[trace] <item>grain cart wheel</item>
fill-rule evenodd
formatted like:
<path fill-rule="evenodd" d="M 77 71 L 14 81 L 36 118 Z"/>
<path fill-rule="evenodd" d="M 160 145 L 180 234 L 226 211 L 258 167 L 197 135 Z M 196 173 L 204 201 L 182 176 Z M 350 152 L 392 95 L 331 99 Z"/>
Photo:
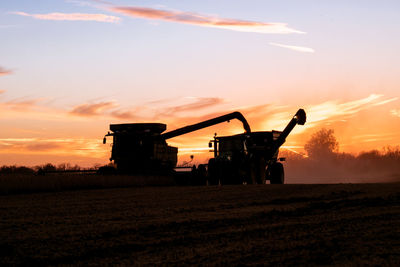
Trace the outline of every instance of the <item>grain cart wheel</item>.
<path fill-rule="evenodd" d="M 270 168 L 270 183 L 273 184 L 284 184 L 284 169 L 282 163 L 276 162 Z"/>
<path fill-rule="evenodd" d="M 253 168 L 249 168 L 250 170 L 249 169 L 248 174 L 246 178 L 246 183 L 249 184 L 256 184 L 256 175 Z"/>
<path fill-rule="evenodd" d="M 256 169 L 257 169 L 254 163 L 255 162 L 249 162 L 247 168 L 247 175 L 246 180 L 247 184 L 257 184 L 257 173 Z"/>
<path fill-rule="evenodd" d="M 265 184 L 266 182 L 266 166 L 264 158 L 260 158 L 256 167 L 256 178 L 257 184 Z"/>

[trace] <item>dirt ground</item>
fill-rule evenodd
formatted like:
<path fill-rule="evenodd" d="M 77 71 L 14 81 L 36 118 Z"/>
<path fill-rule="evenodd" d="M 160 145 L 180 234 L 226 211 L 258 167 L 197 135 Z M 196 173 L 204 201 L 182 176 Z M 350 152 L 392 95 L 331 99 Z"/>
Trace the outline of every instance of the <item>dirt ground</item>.
<path fill-rule="evenodd" d="M 117 264 L 140 265 L 280 265 L 357 265 L 400 266 L 400 183 L 388 184 L 289 185 L 257 185 L 178 187 L 144 187 L 90 190 L 0 196 L 0 265 L 68 265 L 73 264 L 92 265 Z"/>

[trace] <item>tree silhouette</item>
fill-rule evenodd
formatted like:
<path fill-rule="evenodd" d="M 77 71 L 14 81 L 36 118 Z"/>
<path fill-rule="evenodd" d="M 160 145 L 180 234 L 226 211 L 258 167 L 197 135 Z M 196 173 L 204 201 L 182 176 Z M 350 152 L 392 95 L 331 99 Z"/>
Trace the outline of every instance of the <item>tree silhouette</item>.
<path fill-rule="evenodd" d="M 328 157 L 332 157 L 334 154 L 338 152 L 339 144 L 336 139 L 334 135 L 334 129 L 328 129 L 322 128 L 322 129 L 313 134 L 307 142 L 304 147 L 305 150 L 310 158 L 319 159 Z"/>

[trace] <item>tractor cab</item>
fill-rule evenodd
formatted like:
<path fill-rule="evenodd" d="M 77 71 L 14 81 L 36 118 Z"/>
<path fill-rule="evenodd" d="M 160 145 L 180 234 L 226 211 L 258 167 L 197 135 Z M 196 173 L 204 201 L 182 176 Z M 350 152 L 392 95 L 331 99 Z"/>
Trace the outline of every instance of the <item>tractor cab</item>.
<path fill-rule="evenodd" d="M 214 156 L 215 158 L 220 157 L 230 159 L 236 155 L 243 155 L 247 154 L 247 148 L 245 140 L 245 135 L 243 134 L 237 134 L 239 135 L 227 136 L 223 136 L 219 137 L 215 136 L 213 140 L 210 141 L 209 146 L 210 147 L 214 146 Z"/>

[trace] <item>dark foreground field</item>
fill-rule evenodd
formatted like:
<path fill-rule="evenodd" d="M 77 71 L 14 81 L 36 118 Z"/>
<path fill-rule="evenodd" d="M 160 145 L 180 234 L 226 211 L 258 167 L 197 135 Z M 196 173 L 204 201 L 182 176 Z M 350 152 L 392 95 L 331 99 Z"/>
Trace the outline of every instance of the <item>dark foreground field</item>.
<path fill-rule="evenodd" d="M 390 184 L 293 185 L 236 186 L 208 187 L 141 187 L 121 189 L 109 189 L 18 195 L 0 196 L 0 265 L 9 264 L 34 265 L 82 264 L 177 265 L 190 264 L 221 265 L 355 265 L 400 266 L 400 183 Z"/>

